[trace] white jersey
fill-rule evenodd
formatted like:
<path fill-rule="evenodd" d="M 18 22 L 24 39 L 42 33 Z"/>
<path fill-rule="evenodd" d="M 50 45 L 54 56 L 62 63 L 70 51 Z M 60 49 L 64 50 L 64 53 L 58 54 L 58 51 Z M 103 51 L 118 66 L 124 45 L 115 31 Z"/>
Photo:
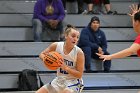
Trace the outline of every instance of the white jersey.
<path fill-rule="evenodd" d="M 56 51 L 62 55 L 64 59 L 65 64 L 69 67 L 73 69 L 76 69 L 76 66 L 77 54 L 80 49 L 79 47 L 75 45 L 74 47 L 69 54 L 65 55 L 63 50 L 64 44 L 64 42 L 58 42 L 57 44 Z M 60 68 L 57 70 L 57 76 L 60 77 L 58 76 L 62 77 L 61 76 L 66 78 L 67 79 L 75 79 L 75 77 L 69 74 L 65 71 Z"/>
<path fill-rule="evenodd" d="M 83 88 L 83 80 L 81 79 L 79 79 L 69 74 L 65 71 L 60 68 L 57 71 L 57 76 L 54 80 L 53 78 L 53 81 L 48 84 L 44 85 L 43 87 L 47 89 L 47 91 L 50 91 L 47 93 L 63 93 L 61 92 L 65 89 L 69 89 L 73 92 L 71 93 L 81 93 L 81 92 Z M 80 49 L 80 48 L 75 45 L 74 47 L 69 54 L 65 55 L 63 50 L 64 44 L 64 42 L 58 42 L 57 44 L 56 51 L 62 55 L 64 59 L 65 64 L 72 69 L 76 69 L 76 66 L 77 54 Z"/>

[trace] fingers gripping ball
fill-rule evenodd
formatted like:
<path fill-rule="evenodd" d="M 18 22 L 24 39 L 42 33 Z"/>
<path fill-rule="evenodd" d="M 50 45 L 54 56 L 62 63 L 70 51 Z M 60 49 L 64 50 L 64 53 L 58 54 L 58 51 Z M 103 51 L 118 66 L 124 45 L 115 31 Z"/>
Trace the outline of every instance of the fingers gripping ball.
<path fill-rule="evenodd" d="M 45 57 L 44 58 L 44 63 L 47 68 L 51 70 L 55 70 L 59 68 L 63 62 L 64 59 L 62 58 L 64 57 L 60 56 L 62 55 L 57 52 L 53 51 L 54 52 L 44 53 Z"/>

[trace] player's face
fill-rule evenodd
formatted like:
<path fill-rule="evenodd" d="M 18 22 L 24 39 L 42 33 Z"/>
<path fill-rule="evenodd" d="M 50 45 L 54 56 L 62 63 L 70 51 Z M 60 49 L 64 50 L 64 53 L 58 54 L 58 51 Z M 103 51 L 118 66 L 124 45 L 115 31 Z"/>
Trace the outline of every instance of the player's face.
<path fill-rule="evenodd" d="M 93 21 L 91 24 L 91 28 L 95 31 L 99 28 L 100 24 L 98 21 Z"/>
<path fill-rule="evenodd" d="M 67 43 L 68 42 L 71 44 L 76 45 L 79 39 L 79 36 L 80 34 L 77 30 L 71 29 L 71 32 L 67 35 L 69 36 L 66 36 Z"/>

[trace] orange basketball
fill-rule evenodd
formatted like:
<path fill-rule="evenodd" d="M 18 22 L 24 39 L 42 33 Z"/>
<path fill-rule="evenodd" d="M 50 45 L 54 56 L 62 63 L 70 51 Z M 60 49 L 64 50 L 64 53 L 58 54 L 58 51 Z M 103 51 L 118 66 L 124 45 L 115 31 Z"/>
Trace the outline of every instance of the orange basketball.
<path fill-rule="evenodd" d="M 44 63 L 47 68 L 51 70 L 55 70 L 59 68 L 63 62 L 64 59 L 62 58 L 64 57 L 60 56 L 62 55 L 57 52 L 54 51 L 47 53 L 44 53 L 45 57 L 43 58 L 45 59 Z"/>

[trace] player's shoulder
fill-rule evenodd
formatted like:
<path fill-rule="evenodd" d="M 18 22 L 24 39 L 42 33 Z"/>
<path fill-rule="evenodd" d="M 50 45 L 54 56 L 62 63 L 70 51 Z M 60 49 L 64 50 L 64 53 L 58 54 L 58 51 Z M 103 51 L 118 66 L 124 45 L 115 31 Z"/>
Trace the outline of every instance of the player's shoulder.
<path fill-rule="evenodd" d="M 55 49 L 56 48 L 58 43 L 56 42 L 52 42 L 49 47 L 50 48 Z"/>
<path fill-rule="evenodd" d="M 57 42 L 53 42 L 49 45 L 54 46 L 58 45 L 57 44 Z"/>
<path fill-rule="evenodd" d="M 51 45 L 56 45 L 64 43 L 65 42 L 52 42 Z"/>
<path fill-rule="evenodd" d="M 56 47 L 64 44 L 64 42 L 53 42 L 53 44 L 52 42 L 50 46 L 52 47 Z"/>
<path fill-rule="evenodd" d="M 76 46 L 78 51 L 78 54 L 84 54 L 84 53 L 80 47 Z"/>

